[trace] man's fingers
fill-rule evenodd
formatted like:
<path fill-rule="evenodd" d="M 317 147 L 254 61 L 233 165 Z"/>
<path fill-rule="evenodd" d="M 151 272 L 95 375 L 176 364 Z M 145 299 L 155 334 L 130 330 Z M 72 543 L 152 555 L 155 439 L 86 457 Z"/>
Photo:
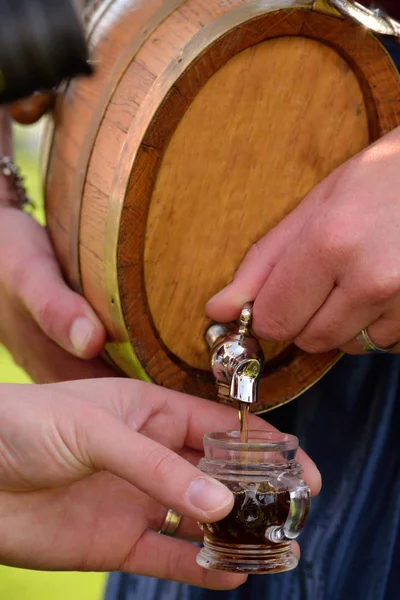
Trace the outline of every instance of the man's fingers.
<path fill-rule="evenodd" d="M 250 249 L 236 273 L 233 282 L 208 302 L 206 310 L 209 317 L 219 322 L 226 322 L 236 318 L 245 304 L 256 299 L 257 296 L 272 272 L 279 259 L 313 216 L 320 205 L 324 203 L 334 188 L 343 167 L 335 171 L 312 191 L 305 200 L 273 229 Z"/>
<path fill-rule="evenodd" d="M 301 552 L 298 542 L 294 541 L 293 541 L 291 545 L 291 549 L 293 553 L 294 553 L 297 559 L 300 560 Z"/>
<path fill-rule="evenodd" d="M 63 279 L 46 232 L 30 217 L 13 209 L 2 209 L 2 221 L 0 225 L 0 248 L 4 262 L 0 284 L 6 287 L 9 294 L 22 304 L 29 312 L 45 334 L 59 345 L 71 353 L 82 358 L 93 358 L 101 352 L 105 342 L 105 333 L 102 325 L 95 313 L 83 298 L 69 289 Z"/>
<path fill-rule="evenodd" d="M 248 577 L 243 575 L 206 570 L 197 565 L 196 557 L 199 552 L 199 548 L 184 541 L 159 535 L 151 531 L 146 531 L 136 544 L 132 553 L 121 566 L 120 570 L 145 576 L 177 581 L 199 587 L 217 590 L 228 590 L 233 589 L 244 583 Z"/>
<path fill-rule="evenodd" d="M 176 534 L 176 537 L 193 542 L 202 543 L 203 539 L 203 534 L 200 529 L 198 525 L 194 520 L 184 517 L 183 517 L 180 524 Z M 164 519 L 166 514 L 167 511 L 164 511 Z"/>
<path fill-rule="evenodd" d="M 167 448 L 140 434 L 132 433 L 130 429 L 115 421 L 115 432 L 107 425 L 107 444 L 104 436 L 94 454 L 96 467 L 109 471 L 135 485 L 165 506 L 171 507 L 178 512 L 201 522 L 216 521 L 227 515 L 233 506 L 233 496 L 227 488 L 212 478 L 207 476 L 181 457 Z M 297 457 L 302 466 L 304 473 L 303 477 L 310 488 L 312 495 L 317 495 L 321 487 L 321 476 L 314 462 L 305 452 L 299 449 Z"/>
<path fill-rule="evenodd" d="M 134 485 L 164 505 L 172 508 L 178 512 L 201 522 L 216 521 L 227 515 L 233 506 L 233 495 L 224 485 L 205 474 L 171 450 L 132 430 L 116 418 L 110 417 L 109 413 L 97 411 L 96 421 L 88 431 L 86 426 L 83 434 L 79 439 L 86 439 L 83 455 L 87 454 L 84 458 L 98 470 L 104 470 L 112 473 Z"/>
<path fill-rule="evenodd" d="M 119 417 L 120 413 L 127 414 L 135 414 L 135 419 L 131 426 L 141 430 L 144 424 L 147 432 L 152 431 L 153 439 L 158 440 L 159 423 L 163 422 L 165 430 L 170 426 L 175 436 L 170 446 L 203 452 L 203 437 L 206 432 L 234 430 L 238 429 L 237 411 L 232 408 L 210 401 L 167 390 L 153 384 L 123 379 L 106 379 L 87 382 L 71 382 L 65 385 L 76 397 L 85 398 L 108 410 L 114 405 L 115 414 Z M 304 470 L 304 478 L 314 495 L 320 491 L 321 481 L 319 472 L 313 461 L 300 448 L 297 457 Z M 251 430 L 276 431 L 274 427 L 259 417 L 250 414 L 249 425 Z M 130 449 L 128 459 L 138 463 L 137 456 Z M 172 506 L 168 501 L 158 498 L 163 505 Z M 159 460 L 161 455 L 156 449 L 153 457 Z M 130 447 L 133 438 L 129 437 L 127 443 Z M 167 478 L 166 485 L 171 485 L 172 480 Z M 178 463 L 175 463 L 176 473 L 179 473 Z M 109 431 L 106 439 L 112 439 Z M 118 436 L 114 434 L 114 439 L 118 442 Z M 152 417 L 155 423 L 151 429 Z M 156 443 L 156 448 L 164 448 Z M 127 428 L 130 436 L 132 431 Z M 192 455 L 187 455 L 190 461 Z M 122 476 L 129 481 L 129 477 Z M 140 436 L 142 440 L 147 438 Z M 167 441 L 163 438 L 163 444 Z M 154 444 L 152 440 L 147 441 Z"/>
<path fill-rule="evenodd" d="M 253 312 L 253 330 L 262 339 L 278 341 L 291 341 L 304 329 L 311 318 L 322 306 L 336 284 L 322 260 L 316 260 L 311 247 L 300 244 L 295 248 L 284 256 L 275 268 L 255 300 Z M 298 302 L 299 297 L 302 301 Z"/>
<path fill-rule="evenodd" d="M 222 404 L 166 389 L 150 383 L 122 378 L 117 378 L 93 380 L 89 382 L 72 381 L 62 385 L 62 390 L 73 394 L 76 398 L 94 403 L 108 410 L 114 405 L 116 415 L 135 415 L 131 426 L 169 447 L 187 447 L 203 453 L 203 438 L 205 433 L 218 430 L 223 431 L 238 429 L 238 414 L 236 409 Z M 250 428 L 254 430 L 275 430 L 272 426 L 259 417 L 250 414 Z M 59 387 L 54 385 L 53 389 L 56 394 Z M 159 427 L 162 419 L 163 427 Z M 131 425 L 128 417 L 127 422 Z"/>
<path fill-rule="evenodd" d="M 400 352 L 400 314 L 397 310 L 396 312 L 389 312 L 370 324 L 367 328 L 368 335 L 372 342 L 379 348 L 386 349 L 390 347 L 394 344 L 398 344 L 390 352 L 398 355 Z M 341 347 L 344 352 L 353 355 L 366 354 L 367 352 L 363 350 L 362 346 L 357 339 L 353 339 Z M 361 328 L 357 331 L 357 335 L 365 327 L 365 322 Z"/>
<path fill-rule="evenodd" d="M 26 271 L 19 286 L 20 299 L 44 333 L 50 338 L 66 350 L 79 357 L 88 359 L 97 356 L 105 345 L 105 335 L 103 327 L 94 312 L 83 298 L 69 289 L 64 282 L 53 257 L 39 256 L 30 269 Z"/>
<path fill-rule="evenodd" d="M 87 360 L 82 360 L 67 352 L 46 336 L 29 314 L 18 309 L 7 299 L 3 295 L 0 299 L 0 313 L 2 317 L 2 323 L 7 323 L 7 327 L 0 327 L 0 339 L 12 354 L 16 363 L 23 368 L 35 383 L 48 384 L 62 381 L 111 377 L 117 377 L 117 373 L 103 361 L 98 358 Z M 34 352 L 25 348 L 28 339 L 30 347 Z"/>
<path fill-rule="evenodd" d="M 366 324 L 372 322 L 380 316 L 381 308 L 377 305 L 370 307 L 362 298 L 352 297 L 352 291 L 337 285 L 324 304 L 316 313 L 305 328 L 295 340 L 296 344 L 305 351 L 311 353 L 320 353 L 343 347 L 350 342 L 354 340 Z M 362 353 L 361 347 L 358 343 L 358 350 Z"/>

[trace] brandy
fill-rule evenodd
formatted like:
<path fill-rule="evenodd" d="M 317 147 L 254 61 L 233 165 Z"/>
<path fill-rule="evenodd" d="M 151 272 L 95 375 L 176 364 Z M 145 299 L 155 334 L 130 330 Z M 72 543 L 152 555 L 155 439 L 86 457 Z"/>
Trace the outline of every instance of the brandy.
<path fill-rule="evenodd" d="M 299 440 L 293 436 L 274 432 L 247 431 L 249 440 L 243 443 L 243 426 L 240 431 L 207 434 L 204 439 L 205 458 L 200 461 L 199 468 L 220 481 L 233 492 L 234 504 L 229 514 L 218 522 L 200 524 L 204 537 L 204 546 L 197 559 L 198 564 L 209 569 L 248 573 L 273 573 L 290 570 L 297 566 L 297 559 L 291 551 L 291 541 L 298 536 L 304 525 L 308 515 L 310 503 L 310 490 L 301 477 L 301 467 L 294 459 Z"/>
<path fill-rule="evenodd" d="M 234 505 L 228 516 L 214 524 L 205 524 L 203 528 L 204 533 L 211 542 L 238 545 L 248 545 L 273 547 L 277 546 L 266 537 L 266 531 L 272 526 L 283 526 L 289 514 L 290 496 L 288 492 L 273 490 L 267 482 L 257 483 L 234 483 L 222 481 L 234 493 Z"/>

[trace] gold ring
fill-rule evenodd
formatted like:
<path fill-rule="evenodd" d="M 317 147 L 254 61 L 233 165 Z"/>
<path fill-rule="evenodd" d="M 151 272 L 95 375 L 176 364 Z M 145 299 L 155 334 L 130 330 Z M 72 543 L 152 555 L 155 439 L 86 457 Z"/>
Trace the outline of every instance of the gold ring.
<path fill-rule="evenodd" d="M 167 513 L 164 521 L 161 528 L 157 533 L 171 537 L 174 536 L 181 522 L 182 516 L 170 508 Z"/>

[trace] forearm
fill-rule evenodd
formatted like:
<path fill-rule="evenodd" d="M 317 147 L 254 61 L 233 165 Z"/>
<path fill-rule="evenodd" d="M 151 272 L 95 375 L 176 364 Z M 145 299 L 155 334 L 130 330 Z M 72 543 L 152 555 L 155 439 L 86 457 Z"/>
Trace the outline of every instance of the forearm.
<path fill-rule="evenodd" d="M 13 148 L 11 119 L 6 111 L 0 108 L 0 156 L 12 156 Z M 0 171 L 0 206 L 10 206 L 15 195 L 15 191 L 7 178 L 3 176 Z"/>

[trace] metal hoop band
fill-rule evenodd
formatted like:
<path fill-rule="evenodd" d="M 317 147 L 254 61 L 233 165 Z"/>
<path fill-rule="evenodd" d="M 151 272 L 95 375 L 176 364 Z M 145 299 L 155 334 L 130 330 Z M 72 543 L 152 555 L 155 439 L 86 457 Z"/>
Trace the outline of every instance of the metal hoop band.
<path fill-rule="evenodd" d="M 169 509 L 166 516 L 161 528 L 158 532 L 159 534 L 166 535 L 172 537 L 174 536 L 181 522 L 182 516 L 177 513 L 173 510 Z"/>
<path fill-rule="evenodd" d="M 391 352 L 398 344 L 398 342 L 395 343 L 386 348 L 378 347 L 371 339 L 366 328 L 364 328 L 356 338 L 360 344 L 364 351 L 370 354 L 386 354 Z"/>

